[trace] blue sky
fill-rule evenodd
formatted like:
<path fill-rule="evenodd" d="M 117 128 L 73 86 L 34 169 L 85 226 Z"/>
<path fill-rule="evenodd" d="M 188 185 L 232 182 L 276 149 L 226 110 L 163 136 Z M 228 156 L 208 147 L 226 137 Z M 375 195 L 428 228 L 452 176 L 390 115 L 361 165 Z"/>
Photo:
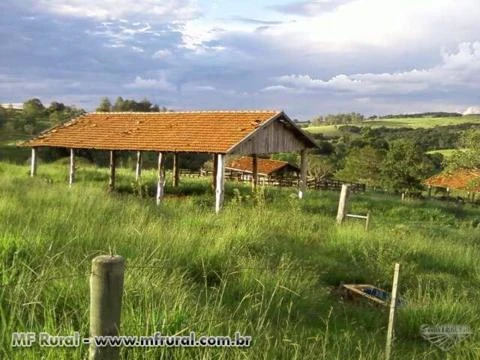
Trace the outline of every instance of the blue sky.
<path fill-rule="evenodd" d="M 148 0 L 20 0 L 0 3 L 0 103 L 19 102 L 38 96 L 45 104 L 55 100 L 93 110 L 102 96 L 146 99 L 173 109 L 283 109 L 293 118 L 307 119 L 320 114 L 355 111 L 367 114 L 431 111 L 461 111 L 480 104 L 480 4 L 477 0 L 348 0 L 294 1 Z"/>

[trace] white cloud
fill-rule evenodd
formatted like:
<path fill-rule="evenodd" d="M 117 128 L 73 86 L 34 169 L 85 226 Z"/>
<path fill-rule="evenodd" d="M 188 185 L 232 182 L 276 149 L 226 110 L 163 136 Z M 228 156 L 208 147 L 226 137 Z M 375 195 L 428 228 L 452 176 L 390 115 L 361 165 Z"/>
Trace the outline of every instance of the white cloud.
<path fill-rule="evenodd" d="M 137 76 L 133 82 L 124 85 L 125 88 L 132 89 L 145 90 L 152 89 L 170 91 L 174 90 L 175 88 L 174 84 L 173 84 L 167 80 L 165 74 L 162 72 L 158 78 L 142 78 L 141 76 Z"/>
<path fill-rule="evenodd" d="M 157 22 L 166 22 L 174 20 L 187 20 L 198 16 L 199 10 L 197 3 L 193 0 L 137 0 L 133 1 L 129 0 L 69 0 L 68 2 L 64 0 L 36 0 L 31 2 L 35 8 L 61 15 L 79 17 L 85 17 L 94 18 L 99 20 L 118 19 L 122 19 L 134 17 L 147 18 Z"/>
<path fill-rule="evenodd" d="M 310 89 L 328 89 L 340 92 L 348 92 L 360 94 L 377 94 L 381 95 L 394 94 L 404 94 L 417 93 L 428 89 L 433 90 L 439 90 L 456 86 L 480 89 L 480 42 L 473 43 L 463 43 L 458 46 L 458 51 L 453 53 L 442 52 L 442 63 L 429 69 L 414 70 L 404 72 L 388 73 L 365 73 L 348 75 L 340 74 L 326 80 L 312 78 L 308 75 L 284 75 L 276 78 L 278 85 L 272 85 L 263 90 L 276 90 L 285 88 Z"/>
<path fill-rule="evenodd" d="M 172 54 L 172 52 L 170 50 L 166 49 L 161 49 L 154 53 L 152 57 L 155 59 L 164 59 L 169 58 Z"/>

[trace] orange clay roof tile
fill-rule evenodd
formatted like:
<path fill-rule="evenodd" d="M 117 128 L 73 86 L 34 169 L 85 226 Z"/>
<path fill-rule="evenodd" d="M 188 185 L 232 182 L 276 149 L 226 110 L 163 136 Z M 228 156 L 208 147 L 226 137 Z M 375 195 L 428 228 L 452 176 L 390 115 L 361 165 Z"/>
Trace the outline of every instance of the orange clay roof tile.
<path fill-rule="evenodd" d="M 269 175 L 274 172 L 281 169 L 286 166 L 293 167 L 291 168 L 299 170 L 297 167 L 292 165 L 287 162 L 275 160 L 259 158 L 257 160 L 257 165 L 258 173 L 263 174 Z M 253 172 L 253 158 L 251 157 L 246 156 L 231 160 L 226 166 L 226 168 L 248 172 Z"/>
<path fill-rule="evenodd" d="M 454 171 L 449 173 L 447 172 L 435 175 L 425 180 L 424 184 L 436 187 L 440 187 L 478 192 L 480 192 L 480 170 L 470 169 L 458 169 Z"/>
<path fill-rule="evenodd" d="M 226 153 L 230 148 L 238 143 L 255 130 L 274 117 L 282 113 L 277 111 L 196 111 L 194 112 L 170 112 L 148 113 L 128 112 L 90 113 L 42 133 L 34 138 L 21 144 L 23 146 L 40 147 L 40 146 L 113 150 L 127 150 L 197 152 Z"/>

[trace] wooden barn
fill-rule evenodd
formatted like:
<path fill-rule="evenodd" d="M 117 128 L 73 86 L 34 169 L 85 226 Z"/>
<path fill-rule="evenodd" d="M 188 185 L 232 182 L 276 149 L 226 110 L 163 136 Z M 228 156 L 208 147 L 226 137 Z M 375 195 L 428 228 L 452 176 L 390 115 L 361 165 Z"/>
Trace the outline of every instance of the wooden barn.
<path fill-rule="evenodd" d="M 225 167 L 225 155 L 247 155 L 252 157 L 252 174 L 255 187 L 258 180 L 258 155 L 286 152 L 299 152 L 301 159 L 299 197 L 302 198 L 306 188 L 306 175 L 307 171 L 306 150 L 317 146 L 313 140 L 306 134 L 282 111 L 193 111 L 191 112 L 166 112 L 146 113 L 130 112 L 90 113 L 45 131 L 34 138 L 21 144 L 32 148 L 31 167 L 31 175 L 35 176 L 37 169 L 37 149 L 44 147 L 57 147 L 70 149 L 70 184 L 74 184 L 75 174 L 75 149 L 92 149 L 108 151 L 110 155 L 110 173 L 109 188 L 113 190 L 115 182 L 116 154 L 121 151 L 137 151 L 137 177 L 140 176 L 142 152 L 149 151 L 158 153 L 158 166 L 157 205 L 163 197 L 165 178 L 165 153 L 174 153 L 173 175 L 178 184 L 179 171 L 178 166 L 178 153 L 210 153 L 214 155 L 214 178 L 216 198 L 215 205 L 216 213 L 222 207 L 224 195 Z"/>
<path fill-rule="evenodd" d="M 261 158 L 257 158 L 257 170 L 259 181 L 271 179 L 290 177 L 298 177 L 300 173 L 300 168 L 287 162 L 283 161 Z M 230 172 L 231 177 L 237 177 L 242 180 L 253 180 L 254 164 L 254 157 L 248 156 L 244 156 L 229 161 L 226 166 L 226 170 Z"/>

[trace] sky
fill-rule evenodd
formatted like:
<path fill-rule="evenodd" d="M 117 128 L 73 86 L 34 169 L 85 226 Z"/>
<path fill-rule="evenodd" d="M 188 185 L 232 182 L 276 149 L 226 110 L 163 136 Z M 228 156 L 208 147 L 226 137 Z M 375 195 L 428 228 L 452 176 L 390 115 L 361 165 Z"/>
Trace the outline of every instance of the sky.
<path fill-rule="evenodd" d="M 480 103 L 480 0 L 320 0 L 316 1 L 276 0 L 238 1 L 206 0 L 2 0 L 0 6 L 0 103 L 17 103 L 36 96 L 46 104 L 56 100 L 92 111 L 104 96 L 114 101 L 117 96 L 139 100 L 147 98 L 154 103 L 175 110 L 208 110 L 273 109 L 284 110 L 290 117 L 305 120 L 324 114 L 356 111 L 367 115 L 432 111 L 463 111 Z"/>

